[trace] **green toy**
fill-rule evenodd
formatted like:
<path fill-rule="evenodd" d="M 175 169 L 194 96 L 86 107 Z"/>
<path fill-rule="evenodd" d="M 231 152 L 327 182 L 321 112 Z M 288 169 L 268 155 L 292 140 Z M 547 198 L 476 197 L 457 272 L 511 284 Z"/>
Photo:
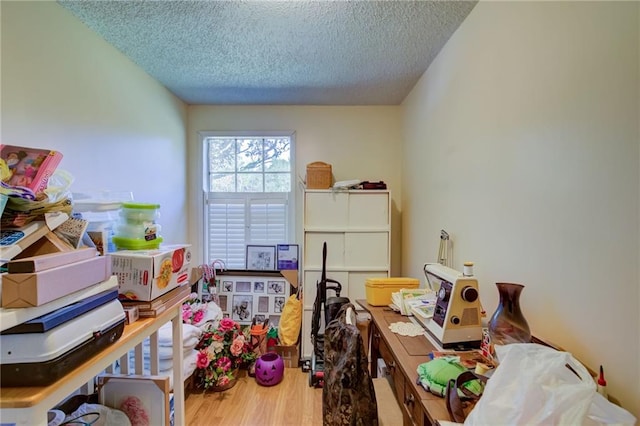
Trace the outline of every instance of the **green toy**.
<path fill-rule="evenodd" d="M 418 375 L 418 383 L 428 391 L 438 396 L 444 397 L 446 392 L 447 385 L 450 379 L 456 379 L 459 375 L 468 369 L 459 363 L 457 357 L 441 357 L 419 365 L 417 369 Z M 468 390 L 476 396 L 480 396 L 484 389 L 484 384 L 478 380 L 472 380 L 462 385 Z M 461 398 L 468 398 L 459 388 L 458 393 Z"/>

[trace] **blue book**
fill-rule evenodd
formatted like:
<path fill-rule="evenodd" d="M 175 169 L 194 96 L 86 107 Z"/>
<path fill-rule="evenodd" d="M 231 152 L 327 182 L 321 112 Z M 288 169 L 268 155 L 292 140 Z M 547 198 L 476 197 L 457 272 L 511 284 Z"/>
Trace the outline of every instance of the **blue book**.
<path fill-rule="evenodd" d="M 118 298 L 118 289 L 111 289 L 97 294 L 39 317 L 15 326 L 4 331 L 0 334 L 42 333 L 54 328 L 87 312 L 111 301 Z"/>

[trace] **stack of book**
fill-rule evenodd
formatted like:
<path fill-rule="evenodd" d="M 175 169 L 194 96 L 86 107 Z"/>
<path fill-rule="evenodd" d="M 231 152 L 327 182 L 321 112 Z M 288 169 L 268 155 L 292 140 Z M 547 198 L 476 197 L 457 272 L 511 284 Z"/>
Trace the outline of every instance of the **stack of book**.
<path fill-rule="evenodd" d="M 150 301 L 143 301 L 121 300 L 122 305 L 124 308 L 131 307 L 137 307 L 139 317 L 143 318 L 156 317 L 164 312 L 168 307 L 172 307 L 181 300 L 184 300 L 191 292 L 191 287 L 188 285 L 184 285 L 175 288 L 172 290 Z"/>

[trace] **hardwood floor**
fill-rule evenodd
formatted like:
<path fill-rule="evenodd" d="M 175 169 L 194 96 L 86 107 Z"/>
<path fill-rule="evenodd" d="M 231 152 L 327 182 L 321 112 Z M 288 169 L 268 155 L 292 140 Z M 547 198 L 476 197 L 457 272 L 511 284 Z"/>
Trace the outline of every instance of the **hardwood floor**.
<path fill-rule="evenodd" d="M 265 387 L 258 385 L 254 378 L 248 376 L 245 371 L 241 371 L 239 381 L 232 389 L 219 393 L 195 391 L 188 392 L 185 403 L 185 412 L 186 426 L 283 426 L 287 425 L 322 426 L 322 389 L 310 387 L 308 383 L 309 378 L 308 373 L 304 373 L 298 368 L 287 368 L 283 379 L 278 385 L 271 387 Z"/>

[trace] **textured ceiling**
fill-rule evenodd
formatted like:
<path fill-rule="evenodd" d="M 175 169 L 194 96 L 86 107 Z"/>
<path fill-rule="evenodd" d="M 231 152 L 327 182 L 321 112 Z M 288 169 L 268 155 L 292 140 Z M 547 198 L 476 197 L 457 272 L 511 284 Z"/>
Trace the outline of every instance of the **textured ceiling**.
<path fill-rule="evenodd" d="M 395 105 L 401 103 L 442 47 L 478 1 L 165 1 L 73 1 L 59 0 L 60 4 L 188 104 L 259 104 L 316 105 Z"/>

